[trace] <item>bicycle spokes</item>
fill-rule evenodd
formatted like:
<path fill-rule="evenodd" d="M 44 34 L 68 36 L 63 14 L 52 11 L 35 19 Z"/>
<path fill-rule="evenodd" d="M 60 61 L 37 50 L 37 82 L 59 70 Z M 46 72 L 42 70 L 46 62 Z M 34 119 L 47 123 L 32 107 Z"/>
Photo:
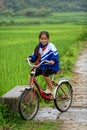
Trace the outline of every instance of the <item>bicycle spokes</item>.
<path fill-rule="evenodd" d="M 32 90 L 25 90 L 25 91 L 21 97 L 19 108 L 20 112 L 20 114 L 23 118 L 23 119 L 27 120 L 25 119 L 32 119 L 35 115 L 38 109 L 39 105 L 39 99 L 37 95 L 37 93 L 36 93 Z"/>
<path fill-rule="evenodd" d="M 69 83 L 66 83 L 64 82 L 60 85 L 59 86 L 56 92 L 56 97 L 55 104 L 57 108 L 61 111 L 65 111 L 70 107 L 72 100 L 72 93 L 71 88 Z"/>

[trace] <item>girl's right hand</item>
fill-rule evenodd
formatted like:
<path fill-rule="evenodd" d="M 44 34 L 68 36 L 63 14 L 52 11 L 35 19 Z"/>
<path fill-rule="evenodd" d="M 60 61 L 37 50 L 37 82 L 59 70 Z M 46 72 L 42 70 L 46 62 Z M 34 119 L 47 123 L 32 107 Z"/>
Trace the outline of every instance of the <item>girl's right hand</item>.
<path fill-rule="evenodd" d="M 29 61 L 33 60 L 31 58 L 27 58 L 26 61 L 31 60 Z"/>
<path fill-rule="evenodd" d="M 55 62 L 52 60 L 48 62 L 51 64 L 52 66 Z"/>

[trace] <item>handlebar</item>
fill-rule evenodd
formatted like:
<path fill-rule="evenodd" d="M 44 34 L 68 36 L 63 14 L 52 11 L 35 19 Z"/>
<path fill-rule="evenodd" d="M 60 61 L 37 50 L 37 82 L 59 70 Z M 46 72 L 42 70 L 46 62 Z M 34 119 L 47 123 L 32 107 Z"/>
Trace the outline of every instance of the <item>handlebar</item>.
<path fill-rule="evenodd" d="M 37 65 L 33 65 L 30 63 L 30 59 L 27 60 L 27 61 L 29 65 L 30 66 L 36 68 L 40 67 L 42 64 L 49 64 L 51 63 L 47 60 L 42 61 L 42 62 Z"/>

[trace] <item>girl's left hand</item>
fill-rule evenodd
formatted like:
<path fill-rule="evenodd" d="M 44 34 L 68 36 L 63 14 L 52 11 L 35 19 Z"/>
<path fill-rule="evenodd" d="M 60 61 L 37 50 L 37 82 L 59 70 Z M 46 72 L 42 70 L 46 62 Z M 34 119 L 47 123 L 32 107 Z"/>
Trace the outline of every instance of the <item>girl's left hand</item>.
<path fill-rule="evenodd" d="M 48 62 L 51 64 L 52 66 L 55 62 L 52 60 Z"/>

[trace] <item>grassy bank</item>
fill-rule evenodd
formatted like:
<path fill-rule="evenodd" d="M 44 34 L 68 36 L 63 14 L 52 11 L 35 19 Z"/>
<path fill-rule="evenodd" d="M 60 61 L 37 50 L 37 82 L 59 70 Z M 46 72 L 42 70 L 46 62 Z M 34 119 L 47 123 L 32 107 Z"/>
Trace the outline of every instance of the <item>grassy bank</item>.
<path fill-rule="evenodd" d="M 0 105 L 0 111 L 1 109 L 0 114 L 0 130 L 60 130 L 59 128 L 62 123 L 63 122 L 57 121 L 59 120 L 54 121 L 50 120 L 51 121 L 41 121 L 37 120 L 39 121 L 32 120 L 28 121 L 24 121 L 23 118 L 22 120 L 18 113 L 12 112 L 9 113 L 5 106 Z"/>

